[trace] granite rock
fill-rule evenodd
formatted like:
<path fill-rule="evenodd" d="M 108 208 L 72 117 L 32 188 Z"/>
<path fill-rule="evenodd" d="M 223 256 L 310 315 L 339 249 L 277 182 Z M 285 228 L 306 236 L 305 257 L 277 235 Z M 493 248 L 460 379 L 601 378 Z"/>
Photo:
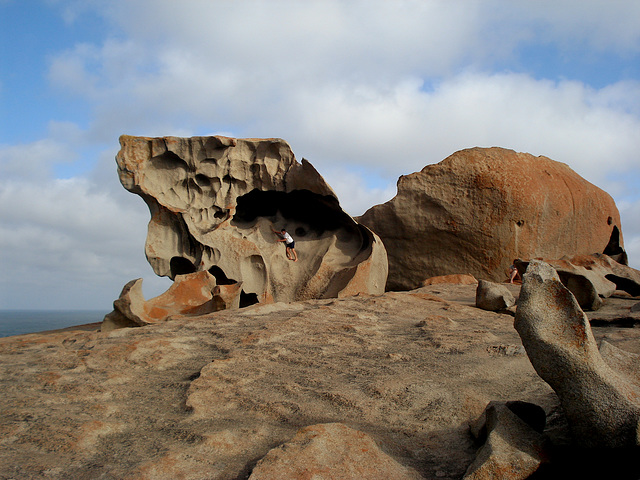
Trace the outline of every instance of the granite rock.
<path fill-rule="evenodd" d="M 576 444 L 584 447 L 613 448 L 627 448 L 640 446 L 640 388 L 608 364 L 600 353 L 587 317 L 580 308 L 575 298 L 563 284 L 553 267 L 541 261 L 531 261 L 525 274 L 514 324 L 530 359 L 537 372 L 554 390 L 559 398 Z"/>
<path fill-rule="evenodd" d="M 614 201 L 607 193 L 585 180 L 565 164 L 547 158 L 495 147 L 491 148 L 474 148 L 458 151 L 439 163 L 425 166 L 422 171 L 399 177 L 397 195 L 390 201 L 371 208 L 357 220 L 375 231 L 385 243 L 389 259 L 388 290 L 404 290 L 417 288 L 426 277 L 462 273 L 495 282 L 504 282 L 514 258 L 557 258 L 605 251 L 613 235 L 617 234 L 616 253 L 623 247 L 619 213 Z"/>
<path fill-rule="evenodd" d="M 157 275 L 174 278 L 178 275 L 207 269 L 216 279 L 218 284 L 241 283 L 241 305 L 335 297 L 360 293 L 382 293 L 386 282 L 387 260 L 384 246 L 378 237 L 343 211 L 334 192 L 308 161 L 297 162 L 287 142 L 280 139 L 236 139 L 219 136 L 182 138 L 174 137 L 151 138 L 122 135 L 120 139 L 121 149 L 116 157 L 120 181 L 127 190 L 139 195 L 147 204 L 151 213 L 145 249 L 147 258 Z M 293 237 L 299 261 L 294 263 L 286 258 L 284 245 L 272 230 L 284 229 Z"/>

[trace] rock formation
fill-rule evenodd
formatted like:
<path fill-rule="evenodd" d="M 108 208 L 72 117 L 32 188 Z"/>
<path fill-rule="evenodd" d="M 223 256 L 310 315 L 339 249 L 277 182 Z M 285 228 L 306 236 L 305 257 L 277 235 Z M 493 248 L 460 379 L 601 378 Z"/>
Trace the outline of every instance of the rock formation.
<path fill-rule="evenodd" d="M 462 480 L 482 480 L 489 479 L 512 480 L 525 480 L 538 470 L 541 464 L 548 461 L 547 442 L 542 434 L 545 418 L 544 410 L 536 405 L 524 402 L 491 402 L 481 417 L 482 426 L 478 430 L 484 431 L 485 441 L 465 474 Z M 533 426 L 519 415 L 519 408 L 527 413 L 533 412 L 535 421 Z M 515 408 L 511 407 L 510 403 L 515 404 Z"/>
<path fill-rule="evenodd" d="M 619 213 L 612 198 L 605 192 L 583 179 L 566 165 L 541 156 L 537 157 L 500 148 L 472 148 L 455 153 L 438 164 L 426 166 L 419 172 L 399 177 L 396 197 L 384 204 L 373 207 L 357 220 L 370 228 L 380 236 L 385 244 L 389 260 L 388 290 L 404 290 L 418 287 L 421 281 L 430 276 L 464 273 L 495 282 L 503 282 L 514 258 L 556 258 L 604 251 L 607 246 L 618 252 L 622 245 Z M 615 232 L 619 236 L 613 246 L 609 242 Z"/>
<path fill-rule="evenodd" d="M 204 315 L 177 316 L 145 327 L 100 332 L 98 324 L 0 339 L 0 442 L 0 479 L 40 479 L 235 480 L 249 478 L 259 461 L 280 445 L 291 445 L 297 431 L 317 424 L 339 423 L 371 437 L 380 450 L 403 466 L 417 471 L 427 480 L 460 480 L 474 460 L 478 448 L 469 432 L 469 425 L 481 415 L 488 403 L 515 400 L 537 404 L 548 414 L 544 433 L 557 445 L 546 478 L 595 478 L 592 471 L 599 466 L 604 478 L 640 478 L 640 466 L 632 455 L 636 475 L 615 475 L 617 465 L 570 446 L 565 416 L 552 389 L 534 370 L 509 316 L 475 308 L 475 285 L 440 284 L 409 291 L 287 303 L 261 304 L 242 309 L 227 309 Z M 614 321 L 609 327 L 593 327 L 594 337 L 602 342 L 603 360 L 630 379 L 640 363 L 640 328 L 621 328 Z M 586 313 L 590 316 L 626 311 L 640 299 L 611 296 L 599 311 Z M 327 448 L 344 452 L 344 465 L 361 457 L 341 447 L 339 435 L 316 436 L 327 441 Z M 507 402 L 510 410 L 533 425 L 543 425 L 538 418 Z M 556 475 L 557 462 L 565 461 L 567 475 Z M 521 286 L 505 284 L 516 297 Z M 318 459 L 309 448 L 305 453 L 319 465 Z"/>
<path fill-rule="evenodd" d="M 229 308 L 238 308 L 242 283 L 237 283 L 226 285 L 217 285 L 215 278 L 207 270 L 194 273 L 176 276 L 173 283 L 166 292 L 146 302 L 142 292 L 142 279 L 133 280 L 125 285 L 120 296 L 114 303 L 114 309 L 111 313 L 106 315 L 102 323 L 101 330 L 107 332 L 117 328 L 143 326 L 167 320 L 171 315 L 201 315 Z"/>
<path fill-rule="evenodd" d="M 617 290 L 626 292 L 632 296 L 640 296 L 640 271 L 619 263 L 608 256 L 603 254 L 594 254 L 590 255 L 578 255 L 570 258 L 566 257 L 558 260 L 550 260 L 544 259 L 544 262 L 552 266 L 558 274 L 561 281 L 572 293 L 583 310 L 596 310 L 602 306 L 603 302 L 602 298 L 608 298 Z M 515 263 L 522 276 L 526 270 L 529 262 L 517 259 Z"/>
<path fill-rule="evenodd" d="M 217 280 L 218 285 L 242 282 L 241 305 L 334 297 L 362 292 L 382 293 L 386 281 L 387 263 L 384 246 L 377 236 L 342 211 L 335 194 L 309 162 L 297 162 L 288 144 L 280 139 L 235 139 L 219 136 L 183 138 L 170 137 L 158 138 L 121 136 L 121 149 L 116 158 L 121 183 L 128 190 L 141 196 L 149 207 L 151 215 L 146 243 L 146 255 L 156 274 L 174 279 L 178 275 L 207 269 Z M 277 242 L 271 228 L 285 228 L 293 236 L 300 261 L 296 263 L 286 260 L 283 244 Z"/>
<path fill-rule="evenodd" d="M 637 379 L 633 382 L 607 364 L 598 350 L 588 319 L 569 290 L 565 288 L 554 268 L 544 262 L 532 261 L 526 271 L 516 313 L 515 326 L 530 359 L 537 372 L 554 390 L 558 396 L 577 445 L 588 447 L 625 448 L 640 446 L 640 390 Z"/>
<path fill-rule="evenodd" d="M 506 286 L 483 280 L 479 280 L 476 291 L 476 306 L 482 309 L 492 311 L 498 311 L 505 310 L 515 305 L 515 298 Z"/>
<path fill-rule="evenodd" d="M 456 284 L 477 285 L 478 282 L 473 276 L 465 274 L 453 274 L 451 275 L 447 275 L 431 277 L 428 278 L 422 282 L 421 286 L 426 286 L 440 284 Z"/>

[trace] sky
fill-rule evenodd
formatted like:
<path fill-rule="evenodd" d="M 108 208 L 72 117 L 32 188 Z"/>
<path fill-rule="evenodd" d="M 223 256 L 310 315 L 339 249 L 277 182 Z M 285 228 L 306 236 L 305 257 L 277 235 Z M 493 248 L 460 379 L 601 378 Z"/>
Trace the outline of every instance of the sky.
<path fill-rule="evenodd" d="M 236 137 L 278 137 L 288 141 L 298 159 L 307 158 L 335 190 L 345 211 L 354 216 L 395 196 L 397 177 L 417 171 L 464 148 L 497 146 L 548 157 L 564 163 L 613 197 L 621 214 L 623 235 L 631 266 L 640 269 L 640 2 L 633 0 L 293 0 L 289 1 L 143 0 L 0 0 L 0 309 L 110 309 L 125 283 L 141 277 L 147 299 L 165 290 L 171 281 L 155 276 L 143 255 L 149 211 L 141 198 L 126 191 L 118 181 L 115 159 L 120 135 L 164 136 L 225 135 Z"/>

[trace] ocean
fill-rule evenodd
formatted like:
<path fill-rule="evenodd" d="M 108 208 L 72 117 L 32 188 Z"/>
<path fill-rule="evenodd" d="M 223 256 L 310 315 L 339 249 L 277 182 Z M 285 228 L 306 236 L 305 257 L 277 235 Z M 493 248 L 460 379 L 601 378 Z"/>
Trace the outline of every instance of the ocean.
<path fill-rule="evenodd" d="M 0 337 L 4 337 L 64 328 L 72 326 L 101 322 L 106 314 L 110 312 L 99 310 L 0 310 Z"/>

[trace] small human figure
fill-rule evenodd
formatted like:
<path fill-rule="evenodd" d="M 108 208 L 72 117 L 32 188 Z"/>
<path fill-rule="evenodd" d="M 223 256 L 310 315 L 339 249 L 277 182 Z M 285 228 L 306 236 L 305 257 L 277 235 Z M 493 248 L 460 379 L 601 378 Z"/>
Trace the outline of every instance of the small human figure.
<path fill-rule="evenodd" d="M 518 278 L 520 281 L 521 279 L 518 269 L 515 266 L 515 259 L 514 262 L 509 268 L 509 272 L 510 276 L 509 283 L 513 284 L 515 279 Z"/>
<path fill-rule="evenodd" d="M 287 259 L 297 262 L 298 260 L 297 253 L 295 250 L 295 242 L 291 236 L 284 228 L 279 231 L 275 230 L 272 226 L 272 231 L 279 237 L 278 242 L 285 242 L 286 252 Z"/>

